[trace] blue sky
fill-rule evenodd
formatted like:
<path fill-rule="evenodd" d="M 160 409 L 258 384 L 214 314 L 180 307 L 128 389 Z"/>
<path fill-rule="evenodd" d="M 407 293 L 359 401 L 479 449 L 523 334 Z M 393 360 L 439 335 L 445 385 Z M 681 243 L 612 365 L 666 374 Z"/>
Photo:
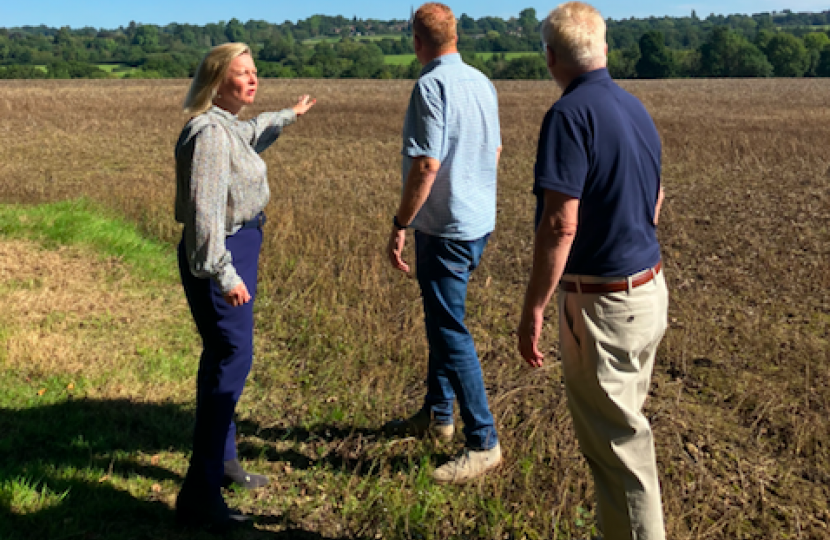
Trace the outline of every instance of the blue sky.
<path fill-rule="evenodd" d="M 143 0 L 139 1 L 97 0 L 4 0 L 0 5 L 0 27 L 10 27 L 43 24 L 54 27 L 69 26 L 75 28 L 87 26 L 110 29 L 128 25 L 131 20 L 140 23 L 165 25 L 172 22 L 198 24 L 230 20 L 236 18 L 244 22 L 253 19 L 280 23 L 286 20 L 295 22 L 315 14 L 354 16 L 361 18 L 404 19 L 409 16 L 411 5 L 417 7 L 421 2 L 401 2 L 397 0 L 352 0 L 348 2 L 331 0 L 236 2 L 225 0 Z M 693 9 L 703 18 L 709 14 L 754 13 L 787 9 L 794 11 L 819 11 L 830 9 L 830 2 L 815 0 L 742 0 L 702 1 L 646 0 L 623 2 L 612 0 L 594 0 L 594 4 L 607 17 L 618 19 L 633 17 L 689 15 Z M 523 8 L 534 7 L 540 18 L 562 0 L 555 0 L 549 3 L 541 3 L 537 0 L 521 0 L 509 3 L 498 0 L 445 0 L 457 15 L 465 13 L 472 17 L 495 16 L 506 18 L 517 15 Z"/>

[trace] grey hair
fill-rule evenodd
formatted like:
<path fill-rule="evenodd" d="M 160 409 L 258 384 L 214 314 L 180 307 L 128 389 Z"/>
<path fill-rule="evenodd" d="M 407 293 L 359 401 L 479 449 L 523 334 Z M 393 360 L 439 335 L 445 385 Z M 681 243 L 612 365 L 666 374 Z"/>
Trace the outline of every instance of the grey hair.
<path fill-rule="evenodd" d="M 583 69 L 595 68 L 600 63 L 604 64 L 606 52 L 606 24 L 599 11 L 591 5 L 577 1 L 572 1 L 560 5 L 550 12 L 546 19 L 542 23 L 540 31 L 543 43 L 565 62 Z"/>

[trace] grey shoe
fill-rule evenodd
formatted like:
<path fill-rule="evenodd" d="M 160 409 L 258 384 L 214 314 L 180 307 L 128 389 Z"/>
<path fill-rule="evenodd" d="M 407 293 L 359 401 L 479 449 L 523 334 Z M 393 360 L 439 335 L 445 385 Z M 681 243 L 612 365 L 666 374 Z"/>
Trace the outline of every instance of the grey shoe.
<path fill-rule="evenodd" d="M 444 443 L 452 441 L 454 434 L 454 424 L 436 424 L 432 418 L 428 410 L 422 409 L 410 418 L 394 420 L 389 422 L 383 426 L 384 433 L 388 436 L 395 436 L 402 437 L 409 436 L 421 438 L 428 435 L 440 442 Z"/>
<path fill-rule="evenodd" d="M 479 476 L 499 465 L 502 459 L 500 444 L 491 449 L 478 451 L 465 448 L 461 454 L 455 459 L 447 463 L 436 469 L 433 473 L 433 479 L 439 483 L 445 483 L 460 484 Z"/>
<path fill-rule="evenodd" d="M 244 470 L 238 459 L 224 461 L 224 472 L 223 483 L 224 487 L 228 487 L 236 485 L 244 489 L 251 490 L 260 488 L 266 486 L 269 482 L 267 476 L 251 473 Z"/>

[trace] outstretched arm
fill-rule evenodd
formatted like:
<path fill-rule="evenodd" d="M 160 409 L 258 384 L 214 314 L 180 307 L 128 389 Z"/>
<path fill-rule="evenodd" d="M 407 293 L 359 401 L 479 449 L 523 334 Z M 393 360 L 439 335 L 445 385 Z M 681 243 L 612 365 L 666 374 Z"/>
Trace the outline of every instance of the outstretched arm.
<path fill-rule="evenodd" d="M 261 153 L 273 144 L 280 135 L 285 127 L 292 124 L 316 104 L 316 99 L 312 99 L 309 95 L 300 96 L 295 106 L 276 112 L 269 112 L 263 113 L 248 121 L 250 132 L 245 134 L 245 139 L 249 141 L 257 153 Z"/>

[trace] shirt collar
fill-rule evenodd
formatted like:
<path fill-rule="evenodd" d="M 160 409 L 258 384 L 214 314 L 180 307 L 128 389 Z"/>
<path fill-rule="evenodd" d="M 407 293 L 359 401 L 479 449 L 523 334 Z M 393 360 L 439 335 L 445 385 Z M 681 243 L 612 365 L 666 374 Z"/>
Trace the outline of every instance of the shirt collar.
<path fill-rule="evenodd" d="M 461 54 L 456 52 L 442 55 L 434 59 L 422 68 L 421 75 L 423 75 L 442 65 L 453 65 L 462 63 Z"/>
<path fill-rule="evenodd" d="M 602 68 L 594 70 L 582 74 L 575 78 L 568 86 L 562 94 L 563 97 L 568 94 L 574 91 L 577 87 L 607 79 L 611 79 L 610 75 L 608 72 L 607 68 Z"/>
<path fill-rule="evenodd" d="M 235 115 L 226 110 L 219 107 L 215 105 L 212 105 L 208 112 L 217 115 L 226 120 L 237 120 L 237 115 Z"/>

